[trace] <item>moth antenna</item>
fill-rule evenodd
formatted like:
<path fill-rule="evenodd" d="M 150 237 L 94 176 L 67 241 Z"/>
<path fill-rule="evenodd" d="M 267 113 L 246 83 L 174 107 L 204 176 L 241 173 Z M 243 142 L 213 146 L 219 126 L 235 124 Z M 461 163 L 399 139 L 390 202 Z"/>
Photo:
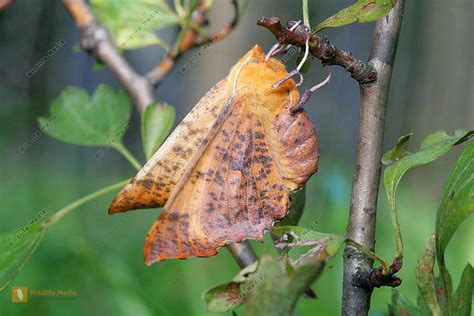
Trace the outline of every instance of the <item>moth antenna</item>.
<path fill-rule="evenodd" d="M 332 75 L 329 73 L 326 78 L 325 80 L 309 89 L 306 89 L 304 93 L 302 94 L 298 103 L 291 111 L 292 115 L 302 111 L 304 106 L 307 102 L 313 93 L 324 86 L 328 83 L 329 83 Z"/>
<path fill-rule="evenodd" d="M 236 73 L 233 86 L 233 93 L 235 93 L 237 88 L 237 84 L 238 78 L 240 74 L 241 71 L 245 65 L 247 65 L 252 57 L 251 54 L 239 68 Z"/>

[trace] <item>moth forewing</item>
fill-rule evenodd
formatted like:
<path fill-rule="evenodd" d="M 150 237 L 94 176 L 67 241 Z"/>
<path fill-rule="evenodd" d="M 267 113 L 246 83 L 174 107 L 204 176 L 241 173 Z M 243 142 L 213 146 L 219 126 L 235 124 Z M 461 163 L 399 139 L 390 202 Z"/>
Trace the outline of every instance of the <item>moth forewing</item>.
<path fill-rule="evenodd" d="M 288 74 L 283 64 L 271 57 L 267 62 L 260 48 L 255 45 L 232 69 L 228 77 L 216 85 L 196 106 L 128 186 L 121 191 L 112 204 L 111 213 L 137 208 L 162 206 L 166 202 L 163 210 L 148 234 L 145 244 L 145 260 L 147 264 L 170 258 L 183 258 L 214 255 L 220 247 L 249 238 L 263 240 L 263 231 L 271 229 L 274 221 L 283 219 L 289 207 L 289 193 L 299 189 L 317 169 L 318 145 L 314 128 L 304 111 L 293 111 L 299 99 L 299 94 L 292 79 L 286 81 L 276 88 L 272 85 Z"/>
<path fill-rule="evenodd" d="M 165 204 L 174 188 L 178 182 L 190 160 L 204 143 L 205 139 L 226 101 L 227 79 L 224 79 L 215 85 L 196 105 L 171 134 L 163 144 L 125 188 L 119 192 L 109 207 L 109 214 L 138 209 L 161 207 Z"/>

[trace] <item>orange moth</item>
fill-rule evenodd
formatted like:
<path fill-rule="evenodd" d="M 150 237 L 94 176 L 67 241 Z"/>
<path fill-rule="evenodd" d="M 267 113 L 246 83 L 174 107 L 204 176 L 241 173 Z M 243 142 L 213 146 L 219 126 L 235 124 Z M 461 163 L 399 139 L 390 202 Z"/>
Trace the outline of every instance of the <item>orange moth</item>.
<path fill-rule="evenodd" d="M 161 147 L 131 181 L 114 199 L 109 209 L 110 214 L 136 209 L 164 207 L 147 236 L 144 250 L 146 264 L 171 258 L 205 257 L 215 255 L 220 247 L 249 238 L 262 241 L 264 232 L 272 227 L 273 223 L 284 218 L 289 208 L 289 195 L 300 188 L 316 170 L 319 155 L 317 138 L 314 127 L 301 105 L 300 95 L 293 79 L 280 80 L 289 76 L 283 64 L 274 58 L 267 58 L 257 44 L 237 62 L 226 78 L 216 84 L 197 104 L 172 133 Z"/>

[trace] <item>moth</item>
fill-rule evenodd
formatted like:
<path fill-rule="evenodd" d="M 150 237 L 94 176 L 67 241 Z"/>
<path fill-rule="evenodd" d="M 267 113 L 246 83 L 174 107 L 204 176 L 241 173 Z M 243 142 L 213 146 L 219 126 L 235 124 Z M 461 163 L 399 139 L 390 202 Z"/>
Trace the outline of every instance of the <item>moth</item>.
<path fill-rule="evenodd" d="M 144 250 L 146 264 L 171 258 L 208 257 L 216 254 L 219 248 L 231 243 L 249 239 L 263 240 L 264 232 L 271 229 L 273 223 L 284 218 L 290 206 L 289 194 L 300 189 L 313 173 L 317 172 L 319 155 L 317 135 L 314 127 L 304 110 L 301 101 L 306 101 L 308 94 L 300 96 L 296 85 L 281 62 L 274 58 L 267 58 L 257 44 L 237 62 L 226 78 L 219 82 L 203 97 L 126 187 L 121 190 L 110 205 L 109 214 L 138 209 L 164 207 L 147 235 Z"/>

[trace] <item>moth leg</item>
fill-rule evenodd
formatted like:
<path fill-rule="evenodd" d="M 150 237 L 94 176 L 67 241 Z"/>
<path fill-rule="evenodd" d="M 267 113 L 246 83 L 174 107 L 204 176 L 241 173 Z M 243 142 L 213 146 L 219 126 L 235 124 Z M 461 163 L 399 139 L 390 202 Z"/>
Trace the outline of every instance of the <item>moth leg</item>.
<path fill-rule="evenodd" d="M 283 55 L 287 53 L 292 45 L 290 44 L 282 46 L 278 43 L 276 43 L 270 50 L 267 54 L 265 58 L 265 60 L 267 60 L 271 57 L 273 57 L 279 55 Z"/>
<path fill-rule="evenodd" d="M 265 57 L 265 61 L 266 61 L 271 57 L 278 56 L 276 55 L 286 54 L 291 46 L 290 44 L 283 46 L 280 43 L 276 42 L 278 43 L 274 44 Z M 301 20 L 298 20 L 290 29 L 290 31 L 294 31 L 301 23 Z"/>
<path fill-rule="evenodd" d="M 304 79 L 299 70 L 300 69 L 295 69 L 290 72 L 283 78 L 271 86 L 274 88 L 276 88 L 278 87 L 286 81 L 297 74 L 300 76 L 300 82 L 296 85 L 299 86 L 304 80 Z"/>
<path fill-rule="evenodd" d="M 302 94 L 298 103 L 295 107 L 291 109 L 291 114 L 295 114 L 302 111 L 304 106 L 314 92 L 326 85 L 330 80 L 331 78 L 331 73 L 329 73 L 326 78 L 326 79 L 309 89 L 306 89 L 304 93 Z"/>
<path fill-rule="evenodd" d="M 300 72 L 300 71 L 307 59 L 309 52 L 309 36 L 306 40 L 305 45 L 305 53 L 302 59 L 298 65 L 296 69 L 295 69 L 289 73 L 283 78 L 273 85 L 273 89 L 278 87 L 283 83 L 292 77 L 297 74 L 299 74 L 300 78 L 300 82 L 296 84 L 297 87 L 301 85 L 303 83 L 304 79 Z"/>

